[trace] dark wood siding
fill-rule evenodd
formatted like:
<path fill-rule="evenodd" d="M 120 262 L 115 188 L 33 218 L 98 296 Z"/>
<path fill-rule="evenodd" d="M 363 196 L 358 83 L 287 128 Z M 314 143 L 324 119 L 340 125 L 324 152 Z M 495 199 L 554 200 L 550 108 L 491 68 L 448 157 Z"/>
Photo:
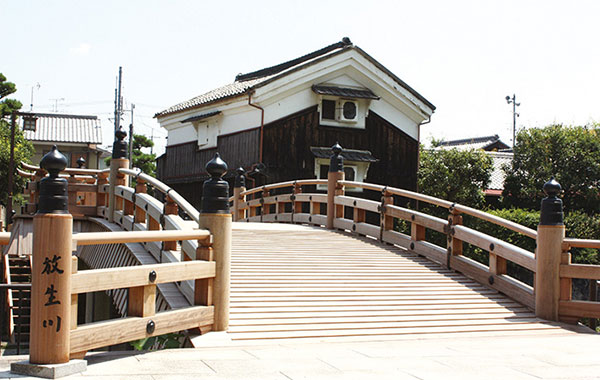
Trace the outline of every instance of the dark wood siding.
<path fill-rule="evenodd" d="M 277 182 L 300 178 L 314 178 L 314 157 L 310 150 L 310 146 L 330 147 L 338 141 L 343 148 L 368 150 L 381 161 L 370 164 L 367 182 L 383 184 L 412 190 L 416 189 L 416 178 L 418 154 L 418 142 L 372 111 L 366 119 L 366 129 L 320 126 L 317 108 L 312 107 L 286 118 L 266 125 L 264 129 L 264 148 L 263 157 L 268 170 L 266 182 Z"/>
<path fill-rule="evenodd" d="M 157 178 L 172 187 L 195 207 L 199 210 L 202 191 L 202 183 L 208 176 L 205 170 L 205 165 L 218 151 L 231 170 L 241 166 L 248 168 L 259 160 L 259 140 L 260 128 L 254 129 L 218 137 L 217 148 L 198 150 L 197 141 L 171 146 L 167 146 L 166 151 L 157 161 Z M 225 176 L 232 183 L 233 174 Z"/>
<path fill-rule="evenodd" d="M 418 155 L 418 142 L 372 111 L 366 119 L 366 129 L 319 126 L 319 116 L 316 105 L 264 126 L 264 140 L 263 161 L 266 166 L 266 176 L 256 175 L 255 185 L 298 179 L 314 178 L 314 157 L 310 150 L 310 146 L 332 147 L 337 141 L 345 148 L 351 149 L 368 150 L 380 161 L 371 164 L 366 181 L 368 182 L 415 190 Z M 207 177 L 203 166 L 219 151 L 231 170 L 241 166 L 248 168 L 258 162 L 259 152 L 260 129 L 256 129 L 218 138 L 218 148 L 198 151 L 196 141 L 168 147 L 165 154 L 158 160 L 158 178 L 171 186 L 195 206 L 200 207 L 202 183 Z M 233 170 L 225 178 L 232 184 Z M 365 196 L 377 198 L 378 193 Z"/>
<path fill-rule="evenodd" d="M 209 160 L 213 158 L 216 152 L 219 152 L 222 158 L 227 162 L 230 169 L 234 169 L 240 166 L 247 168 L 258 161 L 258 153 L 259 137 L 260 129 L 254 129 L 233 134 L 218 137 L 217 148 L 199 150 L 196 141 L 172 146 L 167 146 L 165 155 L 158 160 L 160 169 L 158 173 L 159 179 L 167 184 L 196 182 L 206 178 L 205 165 Z"/>

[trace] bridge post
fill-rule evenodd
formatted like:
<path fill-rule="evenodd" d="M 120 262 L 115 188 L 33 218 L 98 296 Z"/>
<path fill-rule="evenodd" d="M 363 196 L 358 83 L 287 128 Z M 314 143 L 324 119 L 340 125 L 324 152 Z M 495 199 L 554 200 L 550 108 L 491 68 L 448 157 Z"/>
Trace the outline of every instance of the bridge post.
<path fill-rule="evenodd" d="M 463 241 L 458 239 L 454 237 L 454 225 L 462 225 L 463 221 L 462 215 L 454 209 L 454 204 L 449 209 L 450 213 L 448 217 L 447 247 L 447 268 L 452 268 L 452 257 L 462 255 L 463 251 Z M 424 237 L 424 231 L 422 231 L 423 235 Z"/>
<path fill-rule="evenodd" d="M 563 209 L 562 200 L 557 197 L 561 190 L 560 185 L 553 177 L 544 185 L 543 189 L 547 196 L 541 201 L 540 222 L 537 230 L 536 269 L 534 293 L 535 297 L 535 310 L 536 316 L 548 320 L 559 321 L 560 279 L 559 273 L 562 253 L 562 245 L 565 235 L 565 227 L 563 221 Z"/>
<path fill-rule="evenodd" d="M 122 127 L 115 132 L 115 139 L 113 145 L 113 150 L 110 164 L 109 185 L 109 190 L 108 221 L 110 222 L 114 222 L 114 213 L 116 206 L 115 187 L 119 185 L 127 185 L 128 178 L 118 172 L 120 168 L 129 168 L 129 161 L 127 157 L 128 145 L 124 140 L 127 134 Z"/>
<path fill-rule="evenodd" d="M 343 206 L 336 207 L 334 200 L 336 195 L 343 195 L 344 191 L 342 186 L 339 186 L 338 181 L 343 181 L 345 177 L 343 169 L 343 157 L 341 154 L 343 150 L 341 146 L 337 143 L 331 148 L 333 153 L 330 159 L 330 162 L 328 174 L 327 197 L 327 219 L 326 226 L 329 230 L 334 228 L 334 221 L 337 216 L 343 216 Z"/>
<path fill-rule="evenodd" d="M 246 190 L 245 183 L 245 170 L 241 167 L 236 170 L 236 174 L 234 185 L 233 196 L 234 194 L 233 202 L 233 206 L 234 210 L 233 215 L 233 221 L 244 219 L 243 209 L 241 209 L 241 205 L 245 202 L 247 196 L 240 196 L 241 193 Z"/>
<path fill-rule="evenodd" d="M 58 174 L 67 166 L 67 159 L 53 146 L 52 150 L 42 158 L 40 166 L 49 172 L 49 176 L 40 180 L 38 210 L 33 220 L 33 236 L 30 345 L 29 362 L 11 363 L 11 372 L 42 377 L 56 377 L 84 371 L 87 367 L 84 360 L 70 360 L 70 330 L 76 321 L 72 321 L 71 296 L 72 250 L 72 231 L 73 219 L 68 210 L 68 182 Z"/>
<path fill-rule="evenodd" d="M 216 267 L 216 273 L 213 285 L 213 300 L 215 313 L 214 318 L 214 331 L 226 331 L 229 326 L 230 263 L 231 259 L 231 230 L 232 216 L 229 209 L 229 184 L 221 178 L 227 170 L 227 165 L 218 154 L 206 164 L 206 170 L 212 177 L 203 183 L 203 191 L 200 214 L 199 227 L 210 230 L 213 237 L 213 251 Z"/>

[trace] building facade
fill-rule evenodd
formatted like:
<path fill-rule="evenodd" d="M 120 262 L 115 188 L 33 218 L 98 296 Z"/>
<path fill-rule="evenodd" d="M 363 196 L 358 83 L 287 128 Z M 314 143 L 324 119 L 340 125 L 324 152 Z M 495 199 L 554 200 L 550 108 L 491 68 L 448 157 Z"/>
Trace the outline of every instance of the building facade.
<path fill-rule="evenodd" d="M 203 166 L 218 151 L 229 166 L 232 178 L 234 169 L 241 166 L 248 171 L 250 186 L 302 178 L 324 178 L 328 167 L 329 148 L 337 142 L 344 148 L 346 178 L 358 181 L 381 183 L 408 189 L 416 189 L 420 125 L 429 120 L 436 107 L 361 49 L 346 38 L 339 42 L 290 61 L 250 73 L 238 75 L 232 83 L 171 107 L 155 115 L 160 125 L 168 131 L 168 141 L 165 154 L 157 159 L 158 178 L 173 187 L 195 205 L 199 205 L 202 182 L 208 177 Z"/>

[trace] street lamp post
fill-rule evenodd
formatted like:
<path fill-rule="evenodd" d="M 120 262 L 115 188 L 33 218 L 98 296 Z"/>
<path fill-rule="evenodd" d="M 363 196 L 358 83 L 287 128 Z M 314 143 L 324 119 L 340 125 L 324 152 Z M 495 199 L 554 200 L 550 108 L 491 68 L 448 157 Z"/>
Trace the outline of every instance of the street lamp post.
<path fill-rule="evenodd" d="M 521 104 L 516 102 L 516 96 L 517 95 L 513 94 L 512 99 L 510 96 L 506 96 L 505 98 L 508 104 L 513 104 L 513 151 L 515 146 L 516 138 L 516 117 L 517 117 L 521 116 L 516 111 L 516 107 L 521 106 L 519 105 Z"/>

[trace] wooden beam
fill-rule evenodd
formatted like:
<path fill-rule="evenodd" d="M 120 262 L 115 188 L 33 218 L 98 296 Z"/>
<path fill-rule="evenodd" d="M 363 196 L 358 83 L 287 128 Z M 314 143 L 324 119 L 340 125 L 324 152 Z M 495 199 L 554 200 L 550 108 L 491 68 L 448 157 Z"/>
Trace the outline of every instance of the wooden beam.
<path fill-rule="evenodd" d="M 560 267 L 560 277 L 566 278 L 588 279 L 593 280 L 600 280 L 600 265 L 576 264 L 561 264 Z"/>
<path fill-rule="evenodd" d="M 586 301 L 559 301 L 559 314 L 562 316 L 569 316 L 581 318 L 600 318 L 600 302 Z"/>
<path fill-rule="evenodd" d="M 172 230 L 150 231 L 136 231 L 98 232 L 89 232 L 73 234 L 73 240 L 74 244 L 79 245 L 109 244 L 122 243 L 161 241 L 196 240 L 201 240 L 210 238 L 210 232 L 206 230 Z"/>
<path fill-rule="evenodd" d="M 190 261 L 186 262 L 161 264 L 142 265 L 129 267 L 97 269 L 81 271 L 76 274 L 72 275 L 71 284 L 71 293 L 83 293 L 103 290 L 134 287 L 155 284 L 215 277 L 215 262 Z M 155 281 L 150 281 L 150 273 L 154 271 L 156 273 L 156 277 Z"/>
<path fill-rule="evenodd" d="M 130 317 L 82 325 L 78 329 L 71 332 L 71 352 L 79 352 L 144 338 L 208 325 L 213 323 L 214 313 L 212 306 L 195 306 L 161 313 L 147 317 Z M 147 331 L 147 326 L 150 321 L 154 322 L 155 330 L 150 335 Z"/>
<path fill-rule="evenodd" d="M 520 265 L 534 272 L 536 269 L 536 263 L 534 254 L 528 251 L 483 233 L 464 226 L 457 226 L 453 225 L 454 233 L 454 237 L 455 237 L 465 242 L 478 247 L 484 250 L 492 252 L 496 255 Z"/>
<path fill-rule="evenodd" d="M 145 317 L 155 315 L 156 284 L 146 285 L 147 286 L 132 287 L 129 289 L 128 300 L 128 316 Z"/>
<path fill-rule="evenodd" d="M 489 280 L 490 276 L 488 267 L 471 259 L 461 256 L 452 256 L 450 261 L 452 269 L 456 270 L 469 277 L 477 281 L 501 292 L 505 294 L 509 297 L 519 302 L 532 309 L 534 308 L 535 302 L 533 288 L 510 277 L 505 275 L 501 275 L 493 276 L 493 284 Z"/>

